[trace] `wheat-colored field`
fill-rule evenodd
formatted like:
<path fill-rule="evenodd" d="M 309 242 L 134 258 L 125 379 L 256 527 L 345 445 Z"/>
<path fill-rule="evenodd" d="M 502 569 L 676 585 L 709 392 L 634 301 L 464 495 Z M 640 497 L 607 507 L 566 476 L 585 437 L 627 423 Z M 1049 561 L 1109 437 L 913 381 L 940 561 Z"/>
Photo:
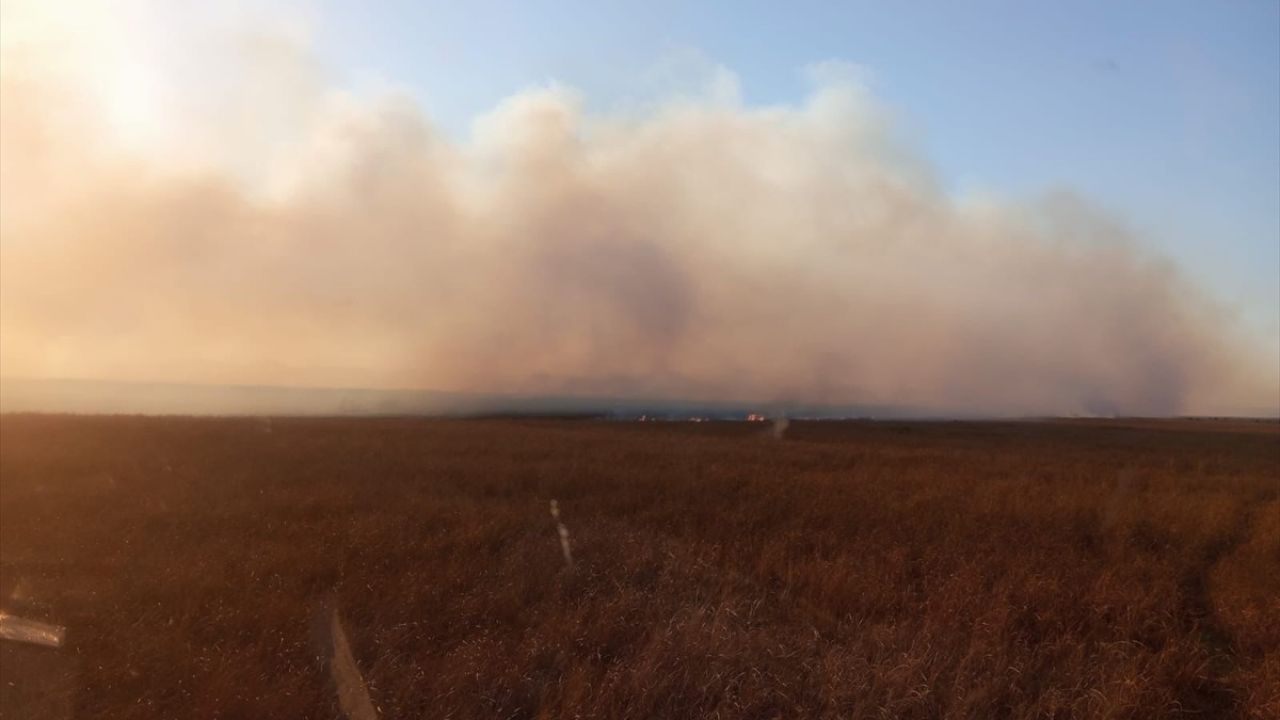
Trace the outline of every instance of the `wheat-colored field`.
<path fill-rule="evenodd" d="M 0 714 L 7 718 L 34 695 L 62 693 L 79 718 L 334 718 L 340 709 L 316 631 L 320 608 L 337 608 L 373 703 L 384 718 L 1027 718 L 1280 717 L 1280 426 L 1273 422 L 791 423 L 783 440 L 750 423 L 658 424 L 533 420 L 75 418 L 7 415 L 0 420 L 0 576 L 4 609 L 69 628 L 59 651 L 4 645 Z M 554 499 L 569 537 L 573 566 L 568 567 L 548 504 Z"/>

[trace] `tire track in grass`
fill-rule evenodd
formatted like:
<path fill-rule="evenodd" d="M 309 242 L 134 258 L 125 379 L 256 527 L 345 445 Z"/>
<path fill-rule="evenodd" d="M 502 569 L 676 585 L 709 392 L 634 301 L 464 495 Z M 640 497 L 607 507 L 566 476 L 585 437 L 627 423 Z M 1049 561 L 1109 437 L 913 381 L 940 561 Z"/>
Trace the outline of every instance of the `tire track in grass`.
<path fill-rule="evenodd" d="M 1258 507 L 1268 501 L 1267 496 L 1249 499 L 1241 514 L 1240 522 L 1235 523 L 1232 530 L 1208 546 L 1193 570 L 1186 575 L 1182 584 L 1182 612 L 1184 620 L 1190 625 L 1193 635 L 1206 650 L 1208 655 L 1206 666 L 1207 678 L 1192 693 L 1184 704 L 1189 711 L 1209 717 L 1222 718 L 1243 718 L 1246 714 L 1236 687 L 1228 680 L 1239 664 L 1239 658 L 1234 638 L 1229 630 L 1223 625 L 1214 609 L 1210 581 L 1213 571 L 1222 560 L 1228 557 L 1251 537 L 1256 519 Z"/>

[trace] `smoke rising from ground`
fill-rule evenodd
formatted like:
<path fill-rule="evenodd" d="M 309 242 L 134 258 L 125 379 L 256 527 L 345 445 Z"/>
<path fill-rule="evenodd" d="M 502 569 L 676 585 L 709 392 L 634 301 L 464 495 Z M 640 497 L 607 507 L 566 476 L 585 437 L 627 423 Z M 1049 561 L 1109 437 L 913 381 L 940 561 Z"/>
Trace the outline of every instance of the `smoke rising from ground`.
<path fill-rule="evenodd" d="M 807 99 L 796 106 L 744 108 L 721 74 L 705 99 L 685 97 L 616 116 L 587 112 L 574 91 L 553 85 L 516 93 L 475 123 L 471 137 L 460 142 L 435 129 L 424 108 L 395 91 L 362 98 L 329 87 L 305 53 L 260 39 L 238 58 L 247 66 L 157 146 L 118 141 L 73 76 L 48 72 L 35 50 L 9 51 L 3 61 L 0 196 L 0 357 L 5 375 L 189 382 L 377 387 L 773 401 L 908 404 L 969 412 L 1166 414 L 1276 405 L 1276 363 L 1234 329 L 1230 318 L 1161 258 L 1145 251 L 1120 223 L 1067 193 L 1030 203 L 949 197 L 933 181 L 928 165 L 893 139 L 891 123 L 852 73 L 822 68 Z"/>

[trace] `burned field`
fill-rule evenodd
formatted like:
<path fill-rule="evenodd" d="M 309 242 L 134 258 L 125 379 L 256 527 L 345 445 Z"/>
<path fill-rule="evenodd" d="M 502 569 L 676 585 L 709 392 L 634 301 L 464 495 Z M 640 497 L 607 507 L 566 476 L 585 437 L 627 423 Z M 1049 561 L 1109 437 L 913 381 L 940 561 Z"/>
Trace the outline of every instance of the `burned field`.
<path fill-rule="evenodd" d="M 336 607 L 373 704 L 384 718 L 682 717 L 1015 718 L 1277 717 L 1280 707 L 1280 430 L 1275 422 L 793 423 L 780 441 L 756 423 L 619 423 L 531 420 L 73 418 L 54 416 L 0 417 L 0 607 L 68 629 L 61 649 L 4 647 L 0 713 L 8 718 L 37 673 L 58 707 L 85 718 L 336 717 L 341 711 L 316 631 L 318 617 Z M 570 539 L 570 567 L 548 506 L 554 499 Z"/>

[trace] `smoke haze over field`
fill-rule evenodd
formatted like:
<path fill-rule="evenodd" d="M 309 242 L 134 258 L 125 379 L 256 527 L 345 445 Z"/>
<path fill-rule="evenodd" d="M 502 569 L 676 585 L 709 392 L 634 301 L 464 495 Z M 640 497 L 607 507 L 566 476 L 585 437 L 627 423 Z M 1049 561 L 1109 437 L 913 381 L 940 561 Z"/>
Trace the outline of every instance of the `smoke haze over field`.
<path fill-rule="evenodd" d="M 796 106 L 745 107 L 728 72 L 714 72 L 705 92 L 618 114 L 589 113 L 574 90 L 552 84 L 516 93 L 474 123 L 471 137 L 457 141 L 434 128 L 428 110 L 394 89 L 360 95 L 331 86 L 303 40 L 266 31 L 235 35 L 232 68 L 215 79 L 199 66 L 137 68 L 124 40 L 75 55 L 65 22 L 20 16 L 33 8 L 6 4 L 4 56 L 0 66 L 0 360 L 5 375 L 197 383 L 427 388 L 444 391 L 919 405 L 970 412 L 1177 414 L 1275 406 L 1280 392 L 1276 357 L 1238 331 L 1230 316 L 1111 217 L 1066 192 L 1032 203 L 948 196 L 931 177 L 930 166 L 895 139 L 891 121 L 849 67 L 831 63 L 813 67 L 810 97 Z M 122 88 L 146 88 L 151 102 L 101 98 L 109 70 Z"/>

